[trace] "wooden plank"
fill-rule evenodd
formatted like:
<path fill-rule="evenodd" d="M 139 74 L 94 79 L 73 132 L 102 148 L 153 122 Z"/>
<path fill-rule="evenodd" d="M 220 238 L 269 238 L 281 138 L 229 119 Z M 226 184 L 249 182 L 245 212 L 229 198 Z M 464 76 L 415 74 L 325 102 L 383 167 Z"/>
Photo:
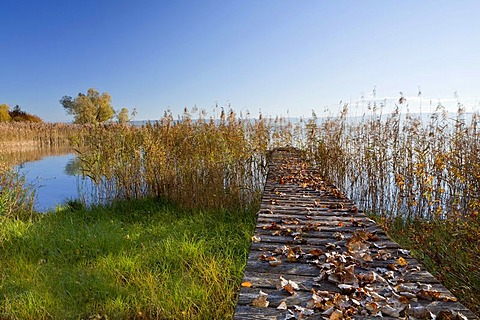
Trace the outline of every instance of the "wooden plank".
<path fill-rule="evenodd" d="M 335 312 L 344 318 L 361 319 L 382 315 L 384 319 L 403 319 L 417 312 L 429 312 L 437 316 L 442 312 L 456 312 L 468 319 L 479 319 L 467 309 L 444 287 L 414 259 L 362 212 L 334 186 L 322 179 L 317 171 L 302 160 L 301 153 L 294 149 L 285 148 L 274 151 L 271 155 L 269 170 L 242 284 L 238 299 L 234 319 L 290 319 L 295 317 L 305 319 L 328 319 L 331 312 Z M 457 314 L 449 314 L 450 318 L 455 318 Z"/>

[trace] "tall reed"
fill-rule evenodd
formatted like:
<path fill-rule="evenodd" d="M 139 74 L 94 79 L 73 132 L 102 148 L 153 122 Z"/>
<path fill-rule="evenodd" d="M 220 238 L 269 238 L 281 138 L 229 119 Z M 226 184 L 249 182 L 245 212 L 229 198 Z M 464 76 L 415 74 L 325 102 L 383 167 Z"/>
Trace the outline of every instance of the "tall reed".
<path fill-rule="evenodd" d="M 85 139 L 87 143 L 86 150 L 80 154 L 84 174 L 92 178 L 98 186 L 96 193 L 100 201 L 122 198 L 140 198 L 146 196 L 166 197 L 186 207 L 218 208 L 223 207 L 246 207 L 256 201 L 262 189 L 266 170 L 266 155 L 270 140 L 269 124 L 264 120 L 238 119 L 232 110 L 228 115 L 223 114 L 219 120 L 206 119 L 204 113 L 199 113 L 199 118 L 194 120 L 186 109 L 181 118 L 175 122 L 171 113 L 167 112 L 159 121 L 148 123 L 141 127 L 116 125 L 97 126 Z"/>
<path fill-rule="evenodd" d="M 308 150 L 311 157 L 328 177 L 352 198 L 366 209 L 390 218 L 401 216 L 407 219 L 460 219 L 465 216 L 477 215 L 480 208 L 480 152 L 479 113 L 473 113 L 467 118 L 461 104 L 455 117 L 451 119 L 441 103 L 426 121 L 419 115 L 401 112 L 402 106 L 399 102 L 393 113 L 385 115 L 375 111 L 361 119 L 348 117 L 348 105 L 345 105 L 340 116 L 320 122 L 314 121 L 309 123 L 310 134 Z"/>
<path fill-rule="evenodd" d="M 0 141 L 0 147 L 5 148 L 12 148 L 33 147 L 42 148 L 60 147 L 69 146 L 71 137 L 82 137 L 81 132 L 88 129 L 90 127 L 70 124 L 56 123 L 44 123 L 22 122 L 12 122 L 10 123 L 0 123 L 0 137 L 3 137 Z"/>
<path fill-rule="evenodd" d="M 295 146 L 305 151 L 327 177 L 366 210 L 391 218 L 400 216 L 407 219 L 460 219 L 465 216 L 478 214 L 480 207 L 479 115 L 475 113 L 467 118 L 461 105 L 453 120 L 440 103 L 427 120 L 409 113 L 404 100 L 400 100 L 391 114 L 382 114 L 382 106 L 373 105 L 371 112 L 360 117 L 349 117 L 349 104 L 344 104 L 339 117 L 318 118 L 314 113 L 310 119 L 292 122 L 285 118 L 263 119 L 237 118 L 233 111 L 217 120 L 207 118 L 201 111 L 194 120 L 188 110 L 176 121 L 168 111 L 159 121 L 148 123 L 142 127 L 111 125 L 93 127 L 83 136 L 87 146 L 81 157 L 85 174 L 91 177 L 98 185 L 97 195 L 100 199 L 135 198 L 146 196 L 168 197 L 189 207 L 197 205 L 207 207 L 229 206 L 240 203 L 249 203 L 261 191 L 266 169 L 266 151 L 279 146 Z"/>
<path fill-rule="evenodd" d="M 0 159 L 0 224 L 2 219 L 10 218 L 17 219 L 30 219 L 33 215 L 33 208 L 35 196 L 35 189 L 25 181 L 25 177 L 16 170 L 8 166 Z"/>

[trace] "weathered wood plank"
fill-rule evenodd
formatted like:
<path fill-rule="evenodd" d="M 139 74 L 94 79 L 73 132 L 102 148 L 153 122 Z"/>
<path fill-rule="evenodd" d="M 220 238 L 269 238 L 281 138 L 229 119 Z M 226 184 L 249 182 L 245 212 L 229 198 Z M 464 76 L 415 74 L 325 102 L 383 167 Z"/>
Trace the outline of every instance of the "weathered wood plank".
<path fill-rule="evenodd" d="M 303 161 L 299 152 L 293 149 L 281 149 L 273 152 L 268 166 L 269 171 L 258 215 L 257 223 L 234 316 L 235 319 L 290 319 L 295 317 L 305 319 L 329 319 L 333 311 L 337 319 L 344 318 L 361 319 L 381 316 L 385 319 L 404 319 L 414 315 L 416 319 L 430 313 L 440 318 L 463 319 L 479 319 L 467 309 L 444 287 L 414 259 L 362 212 L 334 186 L 322 179 L 316 170 Z"/>

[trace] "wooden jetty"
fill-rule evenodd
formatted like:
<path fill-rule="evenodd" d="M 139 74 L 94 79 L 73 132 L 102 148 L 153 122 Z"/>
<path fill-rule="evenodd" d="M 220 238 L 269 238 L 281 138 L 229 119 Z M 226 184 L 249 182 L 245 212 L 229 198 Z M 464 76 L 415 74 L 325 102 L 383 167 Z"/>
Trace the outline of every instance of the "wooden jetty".
<path fill-rule="evenodd" d="M 317 171 L 309 165 L 296 149 L 277 149 L 272 153 L 269 165 L 269 171 L 251 247 L 235 312 L 234 319 L 372 319 L 381 317 L 388 319 L 479 319 L 464 306 L 444 287 L 399 245 L 388 238 L 386 234 L 335 187 L 322 179 Z"/>

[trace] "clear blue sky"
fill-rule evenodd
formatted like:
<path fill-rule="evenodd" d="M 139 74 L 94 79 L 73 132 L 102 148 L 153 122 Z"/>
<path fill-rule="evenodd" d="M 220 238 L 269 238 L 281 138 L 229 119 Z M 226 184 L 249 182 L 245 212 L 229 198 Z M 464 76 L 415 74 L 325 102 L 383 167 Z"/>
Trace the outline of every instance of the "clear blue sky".
<path fill-rule="evenodd" d="M 177 115 L 186 107 L 204 108 L 211 114 L 215 103 L 222 107 L 229 103 L 237 112 L 249 110 L 254 117 L 259 110 L 268 115 L 310 116 L 312 109 L 321 110 L 327 105 L 337 105 L 339 101 L 357 100 L 363 95 L 370 96 L 375 85 L 377 97 L 397 97 L 400 90 L 408 96 L 416 96 L 420 86 L 424 98 L 452 98 L 455 91 L 465 100 L 480 98 L 480 1 L 323 1 L 233 0 L 204 1 L 44 0 L 0 0 L 0 103 L 16 104 L 48 121 L 71 121 L 58 101 L 64 95 L 75 96 L 91 87 L 111 93 L 114 108 L 138 109 L 137 119 L 157 119 L 169 108 Z"/>

